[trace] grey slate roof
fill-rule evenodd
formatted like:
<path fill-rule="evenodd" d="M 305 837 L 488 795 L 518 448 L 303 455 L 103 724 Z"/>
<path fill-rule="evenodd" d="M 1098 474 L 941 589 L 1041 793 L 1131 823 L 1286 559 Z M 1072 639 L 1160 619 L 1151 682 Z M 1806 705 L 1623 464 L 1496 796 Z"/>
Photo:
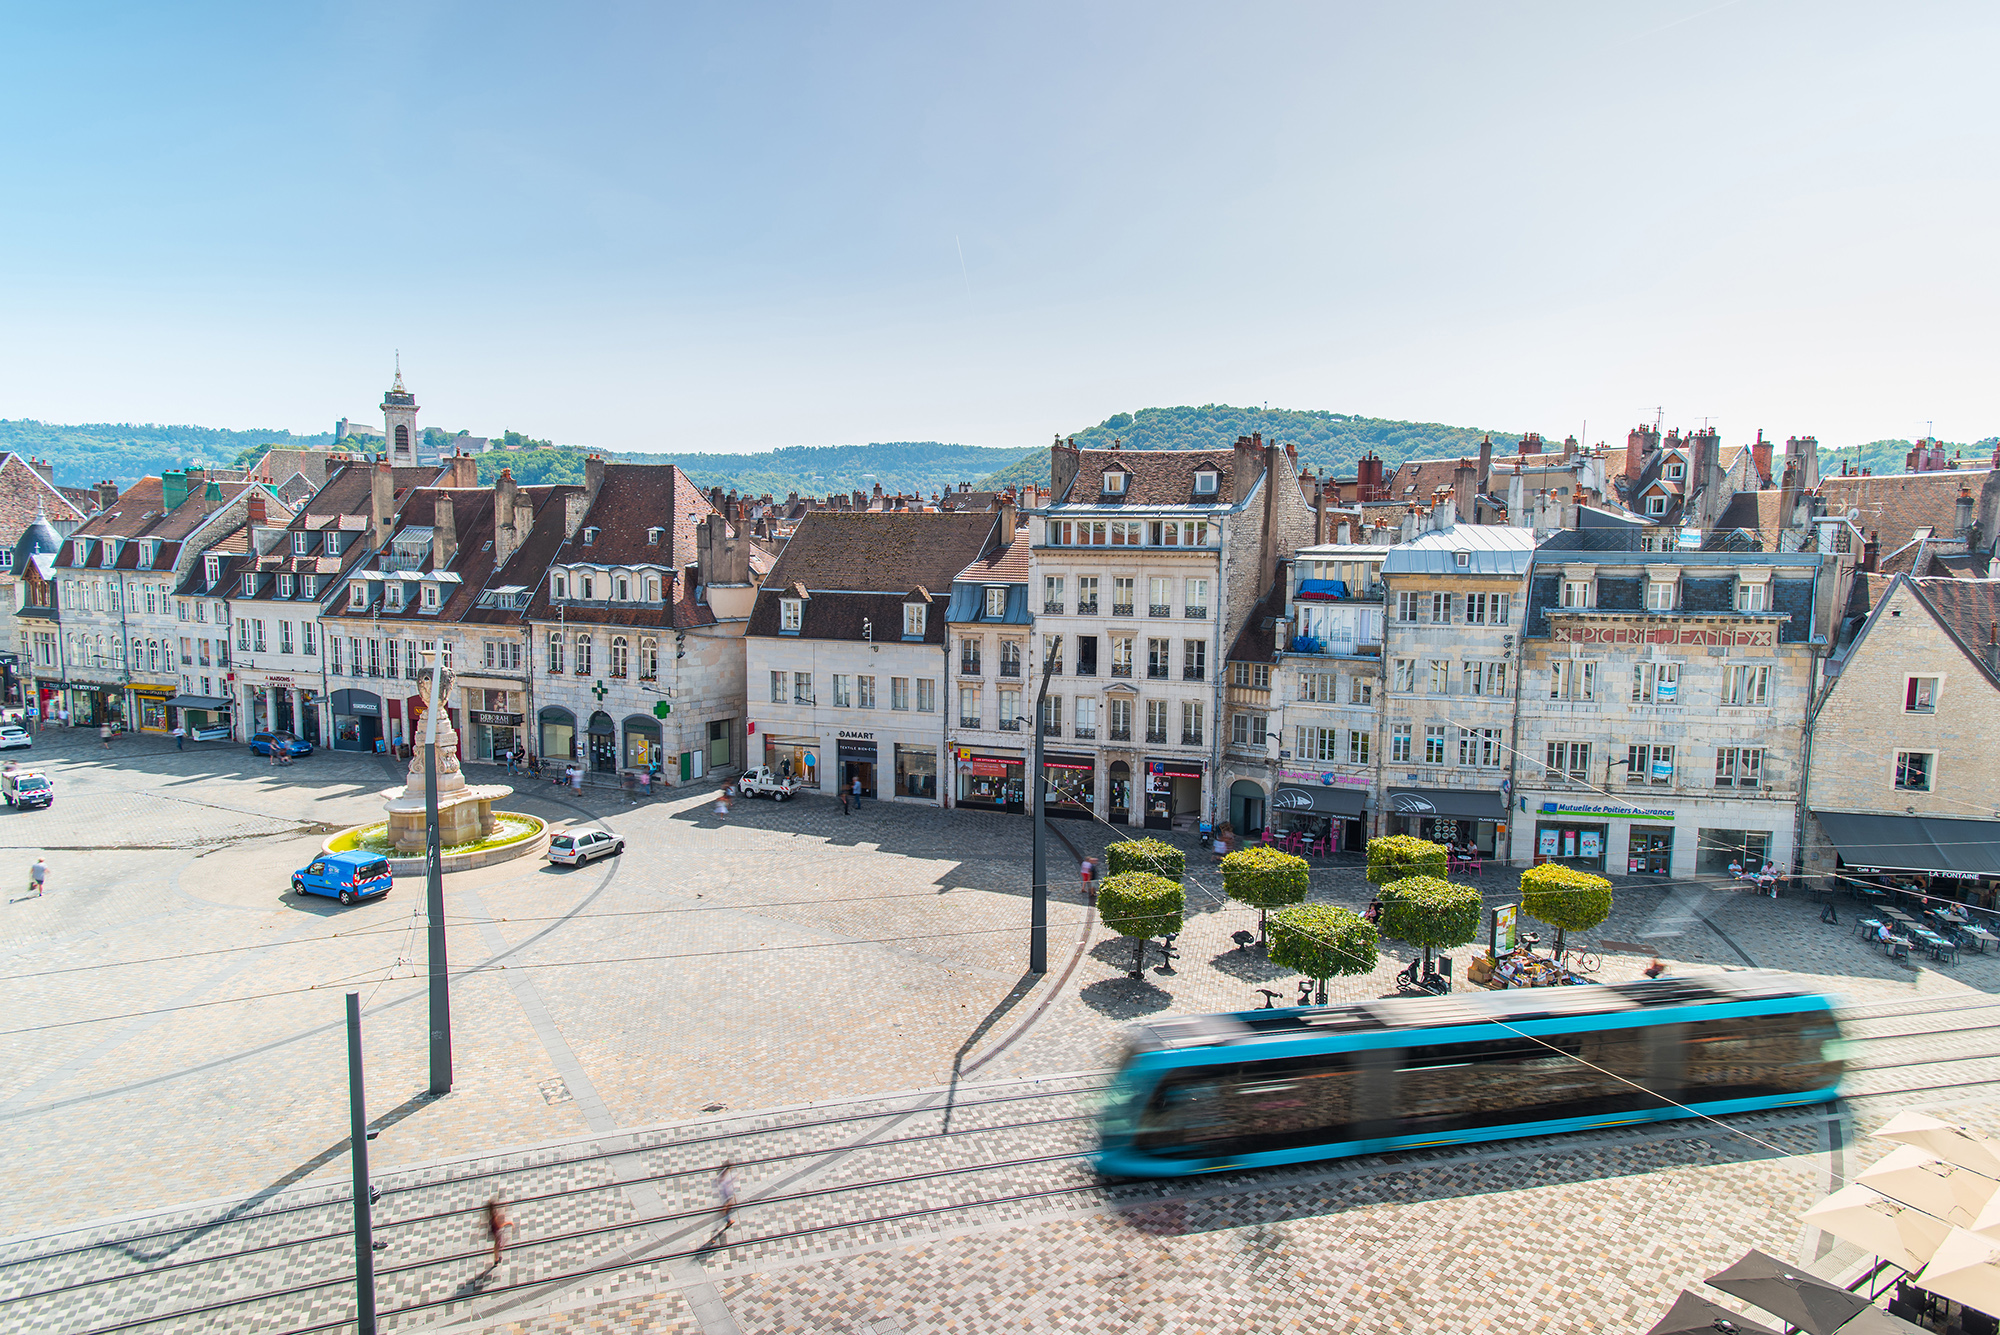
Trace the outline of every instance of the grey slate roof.
<path fill-rule="evenodd" d="M 1447 530 L 1424 534 L 1413 541 L 1392 546 L 1383 560 L 1383 574 L 1451 574 L 1477 576 L 1525 576 L 1537 544 L 1532 530 L 1505 525 L 1460 525 Z M 1460 566 L 1457 559 L 1460 552 L 1469 554 L 1469 565 Z"/>

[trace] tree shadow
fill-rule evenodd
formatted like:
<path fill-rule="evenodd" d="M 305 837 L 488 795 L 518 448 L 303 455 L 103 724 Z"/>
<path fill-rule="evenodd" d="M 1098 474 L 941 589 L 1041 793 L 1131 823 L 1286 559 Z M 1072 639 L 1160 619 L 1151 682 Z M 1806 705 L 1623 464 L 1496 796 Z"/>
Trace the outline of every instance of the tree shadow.
<path fill-rule="evenodd" d="M 1261 982 L 1294 976 L 1297 971 L 1275 963 L 1262 951 L 1253 946 L 1240 950 L 1230 949 L 1211 957 L 1210 967 L 1229 976 L 1248 982 Z"/>
<path fill-rule="evenodd" d="M 1173 1003 L 1172 995 L 1148 979 L 1136 980 L 1126 976 L 1100 980 L 1085 987 L 1077 994 L 1084 1003 L 1105 1016 L 1115 1019 L 1134 1019 L 1168 1009 Z"/>

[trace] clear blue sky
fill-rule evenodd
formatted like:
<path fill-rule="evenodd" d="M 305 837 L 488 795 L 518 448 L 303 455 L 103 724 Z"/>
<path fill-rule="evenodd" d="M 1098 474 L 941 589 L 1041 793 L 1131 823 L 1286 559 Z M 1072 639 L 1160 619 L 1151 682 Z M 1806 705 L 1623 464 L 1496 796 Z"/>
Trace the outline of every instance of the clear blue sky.
<path fill-rule="evenodd" d="M 374 416 L 396 347 L 429 426 L 532 433 L 617 449 L 744 449 L 905 438 L 1026 446 L 1142 405 L 1225 402 L 1314 408 L 1614 439 L 1660 404 L 1670 425 L 1714 418 L 1728 440 L 1811 432 L 1831 444 L 1936 431 L 1957 440 L 2000 432 L 1992 387 L 2000 183 L 1992 72 L 2000 6 L 1682 1 L 1620 4 L 521 5 L 520 3 L 14 5 L 0 14 L 7 73 L 0 81 L 0 416 L 325 429 L 337 415 Z"/>

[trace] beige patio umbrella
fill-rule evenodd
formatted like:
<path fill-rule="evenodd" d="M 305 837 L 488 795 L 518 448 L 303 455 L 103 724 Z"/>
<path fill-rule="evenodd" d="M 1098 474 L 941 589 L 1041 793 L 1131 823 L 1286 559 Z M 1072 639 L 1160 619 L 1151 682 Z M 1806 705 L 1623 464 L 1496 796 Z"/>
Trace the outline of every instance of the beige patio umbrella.
<path fill-rule="evenodd" d="M 1860 1174 L 1856 1180 L 1888 1198 L 1912 1206 L 1960 1228 L 1975 1228 L 1983 1210 L 2000 1190 L 2000 1181 L 1935 1157 L 1928 1149 L 1915 1145 L 1903 1145 Z"/>
<path fill-rule="evenodd" d="M 1952 1226 L 1913 1207 L 1889 1199 L 1870 1188 L 1857 1183 L 1839 1190 L 1804 1213 L 1805 1220 L 1912 1273 L 1922 1268 L 1950 1232 Z"/>
<path fill-rule="evenodd" d="M 1996 1193 L 1987 1203 L 1980 1213 L 1968 1227 L 1971 1231 L 2000 1239 L 2000 1193 Z"/>
<path fill-rule="evenodd" d="M 1906 1112 L 1895 1117 L 1874 1134 L 1878 1137 L 1923 1148 L 1936 1157 L 1994 1179 L 2000 1179 L 2000 1142 L 1984 1133 L 1922 1113 Z"/>
<path fill-rule="evenodd" d="M 2000 1240 L 1955 1227 L 1940 1245 L 1918 1281 L 1925 1289 L 1986 1313 L 2000 1309 Z"/>

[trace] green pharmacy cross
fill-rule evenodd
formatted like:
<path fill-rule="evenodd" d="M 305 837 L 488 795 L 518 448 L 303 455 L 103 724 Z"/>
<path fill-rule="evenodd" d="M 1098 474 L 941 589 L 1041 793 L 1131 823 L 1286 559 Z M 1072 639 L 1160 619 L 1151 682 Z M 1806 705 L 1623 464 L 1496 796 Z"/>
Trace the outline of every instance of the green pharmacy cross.
<path fill-rule="evenodd" d="M 591 690 L 591 692 L 601 704 L 608 693 L 609 692 L 600 678 Z"/>
<path fill-rule="evenodd" d="M 653 709 L 656 718 L 664 719 L 670 716 L 672 711 L 672 704 L 664 699 L 655 702 Z"/>

